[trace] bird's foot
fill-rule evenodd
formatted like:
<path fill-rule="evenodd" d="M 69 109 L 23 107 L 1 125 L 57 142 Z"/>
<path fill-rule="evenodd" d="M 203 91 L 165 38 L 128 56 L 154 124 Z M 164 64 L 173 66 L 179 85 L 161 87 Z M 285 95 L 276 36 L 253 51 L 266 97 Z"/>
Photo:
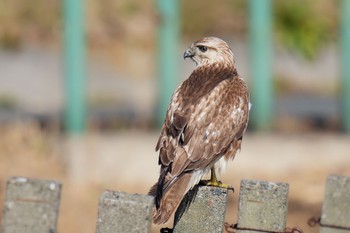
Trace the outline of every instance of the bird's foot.
<path fill-rule="evenodd" d="M 224 184 L 220 181 L 205 180 L 201 180 L 200 183 L 200 185 L 209 186 L 223 188 L 230 190 L 234 192 L 234 190 L 233 186 L 226 184 Z"/>

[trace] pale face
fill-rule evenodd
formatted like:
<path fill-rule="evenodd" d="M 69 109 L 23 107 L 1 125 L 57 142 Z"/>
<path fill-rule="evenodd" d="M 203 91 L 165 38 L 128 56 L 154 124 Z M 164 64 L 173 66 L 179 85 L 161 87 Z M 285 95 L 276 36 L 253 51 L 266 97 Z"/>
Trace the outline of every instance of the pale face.
<path fill-rule="evenodd" d="M 201 66 L 206 64 L 221 63 L 225 63 L 229 65 L 234 64 L 233 58 L 233 54 L 227 43 L 220 39 L 215 37 L 207 37 L 195 42 L 189 47 L 184 54 L 184 58 L 190 58 L 198 65 L 196 66 Z"/>

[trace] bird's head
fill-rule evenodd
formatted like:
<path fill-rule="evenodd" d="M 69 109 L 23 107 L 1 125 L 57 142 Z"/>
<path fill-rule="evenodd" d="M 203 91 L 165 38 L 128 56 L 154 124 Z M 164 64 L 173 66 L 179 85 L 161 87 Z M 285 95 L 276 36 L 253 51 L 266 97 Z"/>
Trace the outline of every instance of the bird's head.
<path fill-rule="evenodd" d="M 199 66 L 212 64 L 217 63 L 221 63 L 225 65 L 234 65 L 234 59 L 233 54 L 230 48 L 226 42 L 216 37 L 205 37 L 195 42 L 187 49 L 183 55 L 184 59 L 190 58 Z"/>

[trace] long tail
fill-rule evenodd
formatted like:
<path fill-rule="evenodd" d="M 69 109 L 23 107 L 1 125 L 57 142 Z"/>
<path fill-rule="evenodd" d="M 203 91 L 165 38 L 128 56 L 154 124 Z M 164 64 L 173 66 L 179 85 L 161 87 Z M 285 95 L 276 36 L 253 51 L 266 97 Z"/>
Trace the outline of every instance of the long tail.
<path fill-rule="evenodd" d="M 162 224 L 167 222 L 174 212 L 175 212 L 184 196 L 190 188 L 190 184 L 193 173 L 185 173 L 178 177 L 170 179 L 170 177 L 163 173 L 160 177 L 159 181 L 152 187 L 149 193 L 150 195 L 154 195 L 156 198 L 156 207 L 153 214 L 153 222 L 156 224 Z"/>

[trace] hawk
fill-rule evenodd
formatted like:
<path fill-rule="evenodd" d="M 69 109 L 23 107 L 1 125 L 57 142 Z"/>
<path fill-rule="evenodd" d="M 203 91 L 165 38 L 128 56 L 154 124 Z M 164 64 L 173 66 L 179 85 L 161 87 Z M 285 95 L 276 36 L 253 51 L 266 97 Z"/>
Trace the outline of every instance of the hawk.
<path fill-rule="evenodd" d="M 206 185 L 223 186 L 215 174 L 224 172 L 228 160 L 232 160 L 241 146 L 243 135 L 247 127 L 250 105 L 249 95 L 247 85 L 237 72 L 232 51 L 226 42 L 216 37 L 206 37 L 193 43 L 184 53 L 184 59 L 189 58 L 196 62 L 196 67 L 188 78 L 177 88 L 172 97 L 160 135 L 156 148 L 159 154 L 160 175 L 158 181 L 150 190 L 149 194 L 155 196 L 155 207 L 152 221 L 156 224 L 162 224 L 168 221 L 179 205 L 185 194 L 198 183 L 211 170 L 211 178 Z"/>

